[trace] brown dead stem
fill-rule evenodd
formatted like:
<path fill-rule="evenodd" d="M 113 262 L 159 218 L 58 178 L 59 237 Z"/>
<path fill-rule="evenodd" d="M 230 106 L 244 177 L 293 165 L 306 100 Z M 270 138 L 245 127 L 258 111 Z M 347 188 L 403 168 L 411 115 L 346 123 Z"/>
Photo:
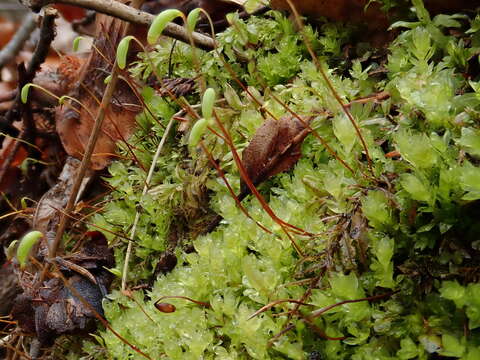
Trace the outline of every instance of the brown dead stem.
<path fill-rule="evenodd" d="M 112 16 L 134 24 L 150 26 L 155 18 L 155 16 L 137 9 L 136 7 L 126 5 L 114 0 L 22 0 L 23 3 L 34 11 L 38 11 L 43 7 L 49 4 L 56 3 L 67 4 L 81 7 L 97 11 L 97 12 Z M 190 43 L 189 35 L 183 27 L 173 23 L 168 23 L 163 34 L 186 43 Z M 193 32 L 192 37 L 195 45 L 202 49 L 209 50 L 213 49 L 216 43 L 214 39 L 200 33 Z"/>
<path fill-rule="evenodd" d="M 64 212 L 61 217 L 57 232 L 54 240 L 49 249 L 49 259 L 54 259 L 67 225 L 69 217 L 65 214 L 70 214 L 74 208 L 78 193 L 82 184 L 84 178 L 90 166 L 92 156 L 99 136 L 101 132 L 103 122 L 105 118 L 106 112 L 113 96 L 118 79 L 118 68 L 115 63 L 112 72 L 111 79 L 106 88 L 95 121 L 80 167 L 78 175 L 74 184 Z M 128 22 L 122 31 L 124 36 L 129 30 L 130 25 Z M 134 0 L 134 6 L 139 7 L 144 0 Z M 42 274 L 43 279 L 44 274 Z"/>

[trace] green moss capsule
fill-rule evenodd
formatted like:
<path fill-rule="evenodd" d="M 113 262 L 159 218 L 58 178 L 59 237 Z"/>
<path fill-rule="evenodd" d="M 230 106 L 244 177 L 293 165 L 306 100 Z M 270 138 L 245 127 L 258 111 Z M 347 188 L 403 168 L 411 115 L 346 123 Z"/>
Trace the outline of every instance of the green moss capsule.
<path fill-rule="evenodd" d="M 158 15 L 156 17 L 152 23 L 148 31 L 147 36 L 147 40 L 150 45 L 154 45 L 157 41 L 159 36 L 161 35 L 167 24 L 173 20 L 178 17 L 182 17 L 184 16 L 182 12 L 176 9 L 169 9 L 162 12 Z"/>
<path fill-rule="evenodd" d="M 193 147 L 197 145 L 202 137 L 207 127 L 208 123 L 208 121 L 204 118 L 203 118 L 199 120 L 194 124 L 190 133 L 189 140 L 189 146 Z"/>
<path fill-rule="evenodd" d="M 129 48 L 130 41 L 135 37 L 132 36 L 125 36 L 119 43 L 117 49 L 116 58 L 118 67 L 121 69 L 125 69 L 126 65 L 126 61 Z"/>
<path fill-rule="evenodd" d="M 213 111 L 213 107 L 215 102 L 215 96 L 216 98 L 215 90 L 212 88 L 208 88 L 205 92 L 203 96 L 202 103 L 202 113 L 204 118 L 208 120 L 212 118 Z"/>
<path fill-rule="evenodd" d="M 28 258 L 30 252 L 33 246 L 37 243 L 39 239 L 43 237 L 43 234 L 39 231 L 31 231 L 22 237 L 24 238 L 21 239 L 17 249 L 17 259 L 22 269 L 24 267 Z"/>
<path fill-rule="evenodd" d="M 26 103 L 28 99 L 29 91 L 30 87 L 34 86 L 32 85 L 34 84 L 29 83 L 25 85 L 24 85 L 21 91 L 21 99 L 22 103 Z"/>
<path fill-rule="evenodd" d="M 198 21 L 200 15 L 201 9 L 199 8 L 197 8 L 189 12 L 187 19 L 187 30 L 191 33 L 194 31 Z"/>

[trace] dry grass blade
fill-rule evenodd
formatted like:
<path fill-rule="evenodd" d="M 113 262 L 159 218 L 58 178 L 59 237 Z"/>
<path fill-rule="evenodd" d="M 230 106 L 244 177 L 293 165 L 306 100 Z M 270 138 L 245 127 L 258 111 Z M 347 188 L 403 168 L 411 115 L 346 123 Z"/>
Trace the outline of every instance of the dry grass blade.
<path fill-rule="evenodd" d="M 174 122 L 175 114 L 170 120 L 165 131 L 163 136 L 158 146 L 155 154 L 152 161 L 142 193 L 142 197 L 147 193 L 156 165 L 158 159 L 162 151 L 167 138 L 172 127 Z M 132 250 L 132 242 L 133 241 L 129 240 L 126 253 L 122 275 L 122 290 L 126 290 L 126 285 L 128 270 L 129 262 Z M 136 233 L 136 229 L 140 218 L 140 213 L 137 209 L 131 232 L 130 239 L 134 239 Z"/>

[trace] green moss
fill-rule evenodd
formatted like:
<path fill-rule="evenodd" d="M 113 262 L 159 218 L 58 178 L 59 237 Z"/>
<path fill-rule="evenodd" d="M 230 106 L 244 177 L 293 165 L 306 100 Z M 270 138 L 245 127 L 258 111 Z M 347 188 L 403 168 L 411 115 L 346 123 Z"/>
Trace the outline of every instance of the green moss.
<path fill-rule="evenodd" d="M 127 236 L 138 206 L 143 206 L 129 275 L 132 284 L 151 281 L 159 253 L 170 245 L 167 238 L 173 233 L 196 251 L 186 253 L 177 247 L 179 264 L 172 272 L 154 279 L 152 290 L 134 292 L 135 301 L 114 290 L 104 305 L 107 318 L 116 331 L 153 358 L 186 359 L 305 359 L 313 350 L 326 359 L 425 359 L 436 356 L 476 359 L 480 343 L 479 287 L 472 281 L 478 277 L 478 201 L 480 194 L 478 99 L 476 73 L 469 83 L 463 76 L 471 55 L 477 53 L 478 21 L 456 16 L 438 16 L 431 19 L 419 0 L 414 2 L 419 22 L 395 24 L 404 29 L 392 44 L 385 67 L 389 73 L 380 82 L 369 70 L 380 67 L 375 57 L 353 61 L 347 72 L 338 71 L 348 62 L 331 63 L 350 33 L 334 24 L 325 25 L 318 34 L 310 28 L 306 31 L 335 89 L 345 103 L 371 93 L 388 90 L 392 97 L 379 104 L 352 104 L 351 111 L 362 133 L 373 163 L 370 169 L 363 145 L 307 53 L 301 34 L 279 12 L 245 21 L 232 17 L 235 26 L 218 36 L 220 47 L 233 70 L 262 104 L 262 110 L 238 85 L 215 53 L 197 52 L 207 84 L 224 92 L 226 102 L 215 107 L 219 117 L 229 131 L 238 150 L 243 150 L 262 122 L 265 111 L 284 117 L 285 109 L 274 96 L 300 115 L 314 115 L 311 125 L 350 169 L 343 165 L 311 134 L 302 145 L 302 158 L 291 171 L 273 177 L 258 187 L 277 217 L 308 232 L 314 236 L 287 235 L 252 195 L 242 202 L 252 217 L 272 232 L 268 233 L 241 212 L 201 150 L 190 155 L 186 148 L 188 133 L 177 132 L 167 140 L 167 147 L 157 164 L 151 190 L 141 198 L 145 172 L 133 160 L 112 163 L 108 182 L 114 189 L 104 210 L 92 218 L 96 224 Z M 139 117 L 142 128 L 134 139 L 136 156 L 147 169 L 166 123 L 179 108 L 146 88 L 143 96 L 160 123 L 147 114 Z M 241 182 L 230 149 L 215 134 L 207 133 L 203 142 L 221 166 L 236 192 Z M 100 332 L 103 344 L 110 358 L 141 358 L 110 331 Z M 172 56 L 176 76 L 194 76 L 191 50 L 180 44 Z M 215 231 L 197 237 L 196 227 L 210 207 L 225 219 Z M 185 296 L 210 304 L 210 309 L 181 299 L 170 299 L 177 311 L 161 314 L 152 304 L 165 295 Z M 281 299 L 301 299 L 314 307 L 304 306 L 290 318 L 287 313 L 296 305 L 284 302 L 249 320 L 249 316 L 266 304 Z M 314 310 L 338 303 L 386 293 L 385 297 L 372 302 L 344 303 L 311 320 L 314 327 L 302 318 Z M 160 73 L 165 73 L 170 54 L 168 42 L 150 53 Z M 126 245 L 109 234 L 109 240 L 116 246 L 117 266 L 120 270 Z M 150 65 L 140 60 L 133 73 L 140 77 L 151 72 Z M 291 323 L 293 328 L 269 344 L 270 340 Z M 292 247 L 292 238 L 306 255 L 303 259 Z M 445 29 L 454 27 L 462 36 L 451 36 Z M 318 334 L 318 329 L 328 336 L 344 340 L 328 340 Z M 197 93 L 188 98 L 193 103 L 201 102 Z M 132 158 L 126 148 L 122 154 Z"/>

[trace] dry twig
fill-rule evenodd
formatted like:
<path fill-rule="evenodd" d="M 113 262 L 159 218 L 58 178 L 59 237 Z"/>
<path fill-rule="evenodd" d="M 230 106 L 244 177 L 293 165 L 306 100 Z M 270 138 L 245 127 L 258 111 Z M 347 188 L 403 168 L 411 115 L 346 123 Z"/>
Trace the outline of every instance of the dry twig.
<path fill-rule="evenodd" d="M 136 24 L 149 26 L 155 18 L 155 16 L 114 0 L 21 0 L 23 4 L 29 7 L 34 11 L 38 11 L 43 7 L 49 4 L 56 3 L 62 3 L 81 7 L 89 9 L 127 21 Z M 188 33 L 183 27 L 173 23 L 169 23 L 164 30 L 163 34 L 186 43 L 190 45 L 190 39 Z M 210 37 L 194 31 L 191 35 L 194 43 L 198 47 L 207 50 L 212 50 L 215 46 L 215 40 Z"/>

